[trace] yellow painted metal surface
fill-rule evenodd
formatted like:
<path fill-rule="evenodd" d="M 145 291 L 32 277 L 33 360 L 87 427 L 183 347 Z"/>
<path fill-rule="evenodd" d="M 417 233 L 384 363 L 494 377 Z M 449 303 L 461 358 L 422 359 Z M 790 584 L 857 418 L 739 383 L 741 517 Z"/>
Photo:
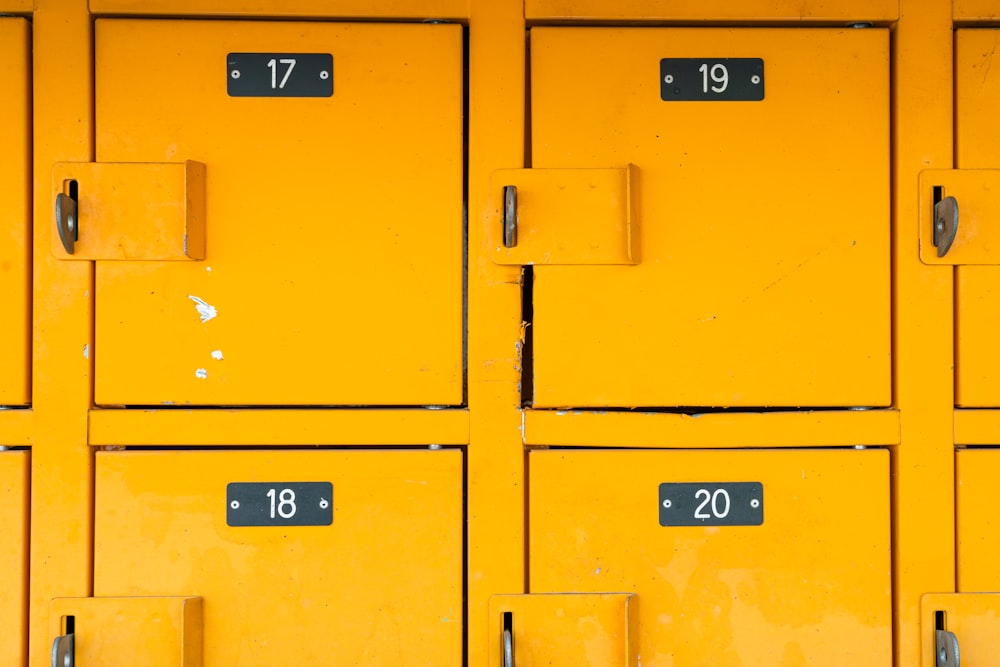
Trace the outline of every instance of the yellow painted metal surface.
<path fill-rule="evenodd" d="M 848 411 L 804 411 L 788 412 L 683 414 L 652 412 L 620 412 L 525 410 L 524 441 L 527 446 L 567 445 L 624 448 L 720 448 L 801 447 L 804 442 L 816 446 L 850 446 L 862 443 L 869 445 L 897 445 L 900 441 L 900 421 L 898 412 L 890 410 Z"/>
<path fill-rule="evenodd" d="M 96 157 L 98 162 L 150 162 L 195 160 L 206 164 L 207 245 L 204 263 L 98 262 L 96 272 L 96 399 L 99 404 L 457 404 L 462 402 L 462 235 L 462 33 L 456 25 L 406 25 L 100 20 L 96 27 Z M 224 65 L 231 52 L 312 52 L 333 54 L 332 98 L 228 98 Z"/>
<path fill-rule="evenodd" d="M 516 246 L 506 248 L 502 225 L 493 227 L 494 261 L 501 264 L 633 264 L 639 261 L 639 222 L 635 215 L 632 184 L 638 176 L 633 165 L 619 169 L 549 169 L 499 170 L 492 175 L 493 203 L 498 215 L 505 210 L 504 192 L 509 185 L 515 188 Z"/>
<path fill-rule="evenodd" d="M 51 249 L 54 213 L 51 193 L 52 167 L 57 162 L 93 162 L 93 25 L 83 0 L 39 0 L 32 15 L 34 140 L 34 225 L 33 376 L 32 513 L 34 529 L 31 533 L 29 666 L 50 666 L 52 641 L 48 631 L 49 609 L 53 597 L 92 596 L 93 453 L 87 446 L 87 413 L 92 405 L 92 356 L 84 353 L 93 349 L 93 263 L 56 260 Z"/>
<path fill-rule="evenodd" d="M 490 260 L 493 226 L 497 220 L 492 209 L 490 177 L 497 168 L 524 168 L 527 88 L 524 9 L 520 1 L 471 0 L 469 51 L 469 267 L 469 382 L 470 440 L 467 471 L 468 543 L 467 572 L 468 666 L 485 667 L 489 664 L 489 636 L 496 630 L 488 615 L 488 601 L 494 594 L 526 591 L 525 456 L 522 441 L 523 414 L 520 408 L 521 354 L 521 267 L 500 265 Z"/>
<path fill-rule="evenodd" d="M 1000 6 L 991 0 L 952 0 L 953 17 L 957 21 L 961 21 L 965 22 L 978 21 L 984 22 L 995 21 L 1000 17 Z"/>
<path fill-rule="evenodd" d="M 468 445 L 470 413 L 464 410 L 340 410 L 330 411 L 286 409 L 282 410 L 98 410 L 90 412 L 89 441 L 94 446 L 146 446 L 199 445 L 238 447 L 250 445 L 285 446 L 314 445 L 382 445 L 389 443 L 400 445 Z"/>
<path fill-rule="evenodd" d="M 889 479 L 888 452 L 875 450 L 714 451 L 590 451 L 548 450 L 529 454 L 529 592 L 635 592 L 638 596 L 641 665 L 670 666 L 765 664 L 835 665 L 852 664 L 885 665 L 892 664 Z M 658 485 L 665 482 L 760 482 L 763 486 L 763 524 L 758 526 L 722 526 L 662 527 L 658 521 Z"/>
<path fill-rule="evenodd" d="M 105 598 L 57 598 L 51 602 L 49 634 L 52 639 L 67 632 L 67 619 L 73 617 L 74 651 L 74 665 L 78 667 L 124 667 L 138 663 L 151 667 L 202 667 L 202 628 L 203 606 L 200 597 L 109 597 Z"/>
<path fill-rule="evenodd" d="M 613 21 L 618 20 L 684 20 L 701 22 L 718 21 L 763 21 L 774 20 L 794 22 L 861 21 L 883 21 L 897 19 L 899 11 L 897 0 L 721 0 L 525 0 L 525 12 L 528 19 L 596 19 Z"/>
<path fill-rule="evenodd" d="M 512 648 L 513 664 L 527 665 L 629 667 L 637 667 L 638 630 L 637 595 L 607 593 L 583 594 L 566 594 L 518 595 L 500 595 L 490 598 L 489 611 L 494 630 L 490 634 L 489 667 L 506 667 L 503 658 L 507 647 Z M 504 643 L 509 634 L 510 644 Z"/>
<path fill-rule="evenodd" d="M 198 595 L 204 599 L 204 661 L 206 666 L 231 664 L 268 666 L 292 662 L 304 664 L 423 665 L 462 665 L 462 454 L 456 450 L 424 451 L 168 452 L 111 452 L 97 453 L 94 596 Z M 333 483 L 333 523 L 327 526 L 228 527 L 227 522 L 227 483 L 320 481 Z"/>
<path fill-rule="evenodd" d="M 1000 489 L 996 486 L 997 475 L 1000 470 L 1000 449 L 963 449 L 956 452 L 956 472 L 957 590 L 961 592 L 1000 592 L 1000 573 L 996 566 L 996 556 L 1000 549 L 1000 524 L 995 509 L 1000 503 Z"/>
<path fill-rule="evenodd" d="M 921 600 L 922 664 L 927 667 L 936 666 L 935 651 L 935 637 L 937 626 L 936 612 L 944 612 L 944 629 L 955 634 L 959 644 L 961 665 L 988 665 L 995 661 L 1000 635 L 1000 594 L 927 594 Z"/>
<path fill-rule="evenodd" d="M 31 667 L 49 665 L 49 604 L 53 597 L 92 595 L 93 445 L 210 445 L 228 448 L 212 455 L 241 457 L 240 445 L 468 443 L 467 515 L 468 665 L 489 665 L 496 627 L 486 608 L 493 594 L 526 591 L 525 448 L 560 444 L 626 447 L 819 447 L 856 443 L 892 445 L 895 647 L 891 665 L 919 667 L 924 650 L 920 601 L 925 592 L 954 590 L 954 442 L 996 444 L 1000 439 L 995 409 L 953 411 L 952 269 L 919 261 L 918 172 L 952 167 L 952 12 L 961 21 L 990 17 L 991 9 L 971 0 L 901 0 L 893 34 L 893 190 L 892 411 L 671 414 L 521 412 L 518 385 L 521 375 L 519 270 L 493 262 L 496 217 L 489 176 L 497 169 L 541 168 L 535 149 L 528 157 L 525 115 L 525 10 L 532 24 L 561 21 L 554 12 L 574 13 L 566 21 L 671 22 L 815 23 L 837 25 L 867 18 L 885 27 L 896 15 L 896 2 L 729 2 L 581 2 L 559 10 L 554 0 L 367 1 L 121 0 L 14 0 L 11 11 L 33 13 L 35 162 L 33 410 L 0 411 L 0 444 L 32 445 L 34 527 L 31 538 Z M 94 14 L 188 17 L 419 19 L 445 15 L 468 18 L 468 411 L 437 413 L 400 409 L 128 410 L 100 412 L 92 401 L 94 359 L 109 347 L 94 345 L 94 264 L 59 260 L 52 254 L 52 166 L 58 162 L 94 162 L 103 125 L 95 122 L 93 24 Z M 193 125 L 183 100 L 195 99 L 180 81 L 191 73 L 159 60 L 130 57 L 117 64 L 124 83 L 111 95 L 143 107 L 120 130 L 120 138 L 152 141 L 144 130 L 150 111 L 175 114 L 183 126 Z M 853 84 L 880 70 L 859 59 L 839 78 L 829 71 L 797 77 L 795 113 L 813 125 L 772 144 L 746 171 L 753 176 L 806 136 L 829 134 L 828 117 L 843 116 L 815 90 L 848 80 Z M 858 156 L 847 170 L 870 182 L 877 170 L 859 139 L 839 142 Z M 785 352 L 805 370 L 830 352 L 800 339 Z M 276 268 L 310 257 L 301 251 L 257 263 L 260 275 L 285 279 Z M 371 141 L 366 149 L 387 155 L 363 177 L 376 180 L 403 154 Z M 742 289 L 746 275 L 731 264 L 719 264 L 710 280 Z M 850 192 L 822 207 L 849 223 L 858 220 Z M 788 583 L 785 605 L 799 612 L 817 599 Z M 168 506 L 179 494 L 161 486 L 138 504 Z M 588 141 L 603 143 L 628 127 L 611 118 Z M 302 385 L 325 388 L 352 384 L 319 371 Z M 338 305 L 336 327 L 367 326 L 339 317 L 340 295 L 325 287 L 326 302 Z M 131 385 L 152 384 L 138 358 L 133 356 Z M 819 174 L 811 154 L 788 168 L 798 174 Z M 850 313 L 844 325 L 871 331 L 862 309 Z M 161 85 L 146 103 L 127 99 L 134 89 Z M 783 199 L 743 193 L 711 198 L 758 202 Z M 171 552 L 137 551 L 153 570 Z M 422 88 L 393 109 L 416 107 L 426 96 Z M 641 308 L 651 310 L 683 286 L 674 285 Z M 721 663 L 751 663 L 753 652 L 725 655 Z M 854 264 L 846 264 L 829 281 L 853 280 Z M 382 51 L 424 52 L 390 39 Z M 884 651 L 851 662 L 888 665 Z M 794 634 L 811 618 L 807 609 L 788 625 Z M 777 186 L 758 190 L 783 196 L 792 189 L 780 178 Z M 622 521 L 605 508 L 594 513 L 612 526 Z M 787 307 L 796 315 L 813 301 L 805 296 Z M 226 335 L 250 339 L 256 330 L 235 328 Z M 135 335 L 122 350 L 141 350 L 143 338 Z M 882 105 L 883 99 L 867 96 L 856 108 Z M 636 160 L 601 160 L 589 166 L 622 165 Z M 393 641 L 373 636 L 372 646 L 392 648 Z M 588 292 L 575 286 L 565 297 L 578 300 Z M 731 155 L 720 149 L 712 164 L 727 163 Z M 453 335 L 461 327 L 439 326 L 437 335 Z M 571 122 L 584 105 L 572 98 Z M 396 350 L 399 333 L 379 350 Z M 743 345 L 739 329 L 725 344 Z M 792 646 L 788 664 L 804 663 Z M 187 462 L 187 451 L 162 454 Z M 863 132 L 873 124 L 861 119 L 854 125 Z M 309 119 L 297 111 L 286 124 Z M 821 40 L 823 32 L 809 30 L 808 38 Z M 879 283 L 859 281 L 863 292 Z M 441 567 L 461 571 L 457 560 Z M 129 317 L 135 304 L 123 298 Z M 219 115 L 210 104 L 204 117 Z M 177 154 L 168 161 L 198 158 Z"/>
<path fill-rule="evenodd" d="M 893 32 L 892 120 L 893 134 L 893 372 L 894 402 L 900 413 L 901 445 L 892 449 L 893 540 L 892 553 L 894 578 L 893 617 L 894 665 L 916 667 L 922 664 L 921 598 L 927 591 L 954 591 L 955 570 L 954 529 L 954 340 L 954 270 L 947 266 L 930 266 L 919 261 L 919 173 L 926 169 L 952 169 L 953 127 L 953 38 L 949 1 L 900 0 L 900 20 Z"/>
<path fill-rule="evenodd" d="M 296 17 L 346 17 L 396 19 L 438 19 L 467 17 L 469 10 L 470 0 L 384 0 L 374 3 L 369 0 L 338 0 L 331 2 L 323 0 L 89 0 L 90 10 L 96 14 L 135 15 L 180 15 Z"/>
<path fill-rule="evenodd" d="M 29 480 L 30 456 L 27 451 L 0 451 L 0 524 L 3 528 L 0 538 L 0 587 L 0 627 L 4 628 L 3 637 L 0 641 L 0 664 L 15 666 L 24 665 L 27 657 L 27 596 L 29 513 Z"/>
<path fill-rule="evenodd" d="M 628 267 L 536 267 L 534 282 L 534 406 L 878 406 L 890 404 L 888 32 L 884 30 L 550 28 L 531 30 L 531 156 L 533 168 L 586 168 L 633 162 L 638 170 L 637 213 L 642 225 L 641 264 Z M 761 102 L 662 102 L 656 73 L 661 57 L 763 58 L 765 96 Z"/>
<path fill-rule="evenodd" d="M 1000 297 L 1000 266 L 959 267 L 956 274 L 957 343 L 956 350 L 956 402 L 963 407 L 1000 407 L 1000 347 L 996 343 L 996 330 L 1000 322 L 995 305 Z M 956 167 L 965 170 L 1000 168 L 997 152 L 1000 148 L 1000 128 L 995 121 L 993 110 L 1000 104 L 1000 73 L 992 69 L 992 61 L 1000 35 L 1000 30 L 981 30 L 960 30 L 955 33 L 956 111 Z M 962 209 L 960 200 L 960 227 Z"/>
<path fill-rule="evenodd" d="M 4 101 L 0 108 L 0 125 L 3 129 L 4 138 L 0 145 L 0 310 L 3 314 L 0 326 L 0 405 L 23 405 L 31 402 L 30 363 L 30 220 L 30 77 L 30 24 L 24 18 L 0 18 L 0 89 L 4 90 Z"/>
<path fill-rule="evenodd" d="M 958 445 L 996 445 L 1000 440 L 1000 411 L 985 409 L 959 409 L 954 411 L 954 442 Z"/>
<path fill-rule="evenodd" d="M 205 167 L 200 163 L 189 161 L 175 164 L 130 164 L 60 163 L 55 166 L 53 177 L 53 199 L 60 193 L 70 196 L 70 183 L 75 181 L 78 194 L 77 235 L 72 254 L 68 253 L 57 235 L 53 235 L 53 252 L 62 259 L 99 260 L 172 260 L 205 259 Z"/>
<path fill-rule="evenodd" d="M 928 170 L 920 173 L 920 258 L 927 264 L 1000 264 L 1000 232 L 996 228 L 995 222 L 1000 214 L 1000 170 L 975 169 L 971 170 Z M 959 212 L 957 229 L 953 243 L 943 258 L 938 256 L 938 250 L 934 245 L 933 229 L 934 221 L 934 189 L 939 189 L 940 197 L 955 197 Z"/>

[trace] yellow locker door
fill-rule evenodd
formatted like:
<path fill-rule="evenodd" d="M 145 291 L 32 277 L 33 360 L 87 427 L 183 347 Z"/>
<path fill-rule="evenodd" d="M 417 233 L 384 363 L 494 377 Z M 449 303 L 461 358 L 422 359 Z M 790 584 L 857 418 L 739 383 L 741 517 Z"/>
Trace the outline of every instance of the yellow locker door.
<path fill-rule="evenodd" d="M 0 525 L 4 529 L 0 541 L 0 590 L 0 627 L 4 628 L 4 636 L 0 644 L 0 664 L 17 667 L 27 664 L 27 626 L 28 557 L 29 481 L 30 457 L 27 451 L 0 451 Z"/>
<path fill-rule="evenodd" d="M 597 264 L 593 249 L 605 240 L 599 209 L 572 216 L 561 235 L 581 253 L 563 262 L 556 247 L 538 247 L 533 286 L 534 405 L 538 407 L 665 406 L 882 406 L 890 404 L 889 99 L 888 31 L 880 29 L 746 29 L 542 28 L 531 30 L 531 171 L 621 169 L 633 164 L 627 199 L 634 217 L 633 265 L 554 265 L 560 263 Z M 544 197 L 526 187 L 516 191 L 525 213 Z M 581 184 L 582 192 L 604 187 L 595 181 Z M 616 189 L 603 199 L 613 202 L 621 193 Z"/>
<path fill-rule="evenodd" d="M 1000 266 L 958 266 L 956 277 L 956 403 L 963 407 L 1000 407 L 1000 350 L 996 344 L 996 333 L 1000 320 L 996 306 L 1000 296 Z M 995 111 L 1000 103 L 1000 71 L 992 67 L 997 41 L 1000 37 L 1000 29 L 964 29 L 956 31 L 956 168 L 964 170 L 1000 169 L 1000 127 L 996 122 Z M 974 211 L 958 201 L 962 219 Z M 996 221 L 992 217 L 985 221 L 992 229 Z M 959 234 L 964 225 L 959 221 Z"/>
<path fill-rule="evenodd" d="M 4 314 L 0 332 L 0 406 L 22 405 L 30 403 L 30 265 L 29 218 L 31 189 L 30 182 L 30 25 L 26 19 L 8 17 L 0 19 L 0 89 L 4 90 L 4 101 L 0 108 L 0 127 L 4 127 L 4 139 L 0 146 L 0 312 Z"/>
<path fill-rule="evenodd" d="M 1000 489 L 996 485 L 997 475 L 1000 470 L 1000 449 L 960 449 L 956 454 L 957 508 L 957 549 L 958 591 L 963 592 L 1000 592 L 1000 573 L 996 566 L 996 556 L 1000 551 L 1000 520 L 996 515 L 996 508 L 1000 503 Z"/>
<path fill-rule="evenodd" d="M 96 165 L 122 165 L 118 177 L 87 181 L 94 168 L 61 165 L 58 191 L 78 183 L 80 252 L 99 259 L 96 270 L 96 400 L 100 404 L 361 405 L 460 404 L 462 400 L 463 226 L 462 26 L 213 21 L 97 20 L 96 29 Z M 138 243 L 148 226 L 192 207 L 194 187 L 169 189 L 155 166 L 190 161 L 204 166 L 204 258 L 191 261 L 130 260 L 162 240 Z M 125 221 L 120 237 L 99 227 L 108 220 Z M 181 258 L 201 243 L 185 233 Z M 174 200 L 149 202 L 165 194 L 152 186 L 167 188 Z M 58 240 L 54 252 L 70 261 Z M 125 193 L 123 182 L 141 185 Z"/>
<path fill-rule="evenodd" d="M 97 454 L 95 526 L 95 599 L 162 596 L 202 598 L 204 667 L 327 664 L 364 665 L 462 665 L 463 624 L 463 511 L 462 454 L 454 450 L 395 451 L 111 452 Z M 76 616 L 76 654 L 92 657 L 95 665 L 142 640 L 142 634 L 117 637 L 115 626 L 87 624 L 85 616 Z"/>
<path fill-rule="evenodd" d="M 932 642 L 927 633 L 942 629 L 954 634 L 962 664 L 989 664 L 995 660 L 1000 643 L 1000 575 L 996 566 L 997 554 L 1000 550 L 1000 524 L 996 512 L 1000 497 L 996 482 L 1000 467 L 1000 449 L 976 447 L 956 450 L 956 548 L 957 594 L 926 595 L 922 602 L 925 645 Z"/>
<path fill-rule="evenodd" d="M 888 452 L 876 450 L 691 451 L 553 450 L 530 453 L 529 522 L 530 593 L 635 593 L 638 597 L 638 662 L 645 667 L 678 667 L 891 665 L 892 661 L 889 480 Z"/>

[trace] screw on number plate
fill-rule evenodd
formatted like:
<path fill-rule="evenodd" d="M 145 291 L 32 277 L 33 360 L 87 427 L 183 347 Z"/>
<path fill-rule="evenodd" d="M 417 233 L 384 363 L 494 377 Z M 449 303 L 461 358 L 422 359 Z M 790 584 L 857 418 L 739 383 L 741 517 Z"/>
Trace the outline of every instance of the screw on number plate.
<path fill-rule="evenodd" d="M 329 506 L 329 502 L 325 498 L 321 498 L 319 503 L 319 507 L 322 509 L 327 509 Z"/>
<path fill-rule="evenodd" d="M 672 501 L 669 499 L 665 499 L 662 504 L 663 504 L 663 507 L 668 509 L 672 507 Z"/>
<path fill-rule="evenodd" d="M 238 70 L 233 69 L 231 73 L 231 77 L 234 79 L 239 79 L 241 74 L 239 70 Z"/>
<path fill-rule="evenodd" d="M 750 502 L 751 507 L 756 508 L 760 507 L 760 501 L 757 499 L 752 499 Z"/>
<path fill-rule="evenodd" d="M 232 500 L 230 504 L 231 508 L 235 510 L 235 509 L 239 509 L 240 505 L 239 501 L 235 500 Z"/>

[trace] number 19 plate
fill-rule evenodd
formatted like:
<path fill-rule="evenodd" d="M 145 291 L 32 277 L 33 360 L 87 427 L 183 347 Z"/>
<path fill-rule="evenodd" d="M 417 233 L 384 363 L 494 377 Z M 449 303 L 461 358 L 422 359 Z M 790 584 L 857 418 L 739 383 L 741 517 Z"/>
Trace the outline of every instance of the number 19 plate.
<path fill-rule="evenodd" d="M 227 484 L 227 526 L 322 526 L 331 525 L 333 520 L 333 485 L 328 482 L 261 482 L 241 483 L 236 482 Z"/>
<path fill-rule="evenodd" d="M 759 58 L 665 58 L 660 60 L 660 80 L 661 100 L 666 102 L 675 101 L 760 101 L 764 99 L 764 61 Z"/>
<path fill-rule="evenodd" d="M 755 526 L 763 524 L 763 485 L 758 482 L 703 482 L 699 483 L 663 483 L 659 485 L 659 521 L 661 526 Z"/>

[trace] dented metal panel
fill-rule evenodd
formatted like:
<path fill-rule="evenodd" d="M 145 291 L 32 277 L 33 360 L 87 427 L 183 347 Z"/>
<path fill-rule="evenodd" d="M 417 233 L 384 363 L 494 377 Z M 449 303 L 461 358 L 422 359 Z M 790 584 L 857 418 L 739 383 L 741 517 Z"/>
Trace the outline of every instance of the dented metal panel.
<path fill-rule="evenodd" d="M 531 162 L 533 169 L 599 168 L 630 163 L 637 167 L 632 193 L 641 227 L 640 263 L 634 266 L 535 266 L 533 287 L 533 406 L 537 407 L 736 406 L 882 406 L 890 404 L 889 40 L 886 29 L 731 29 L 557 28 L 531 29 Z M 661 98 L 660 63 L 665 58 L 704 58 L 693 83 L 711 93 L 736 85 L 725 59 L 762 59 L 764 76 L 748 71 L 746 85 L 766 86 L 760 101 L 674 101 Z"/>

